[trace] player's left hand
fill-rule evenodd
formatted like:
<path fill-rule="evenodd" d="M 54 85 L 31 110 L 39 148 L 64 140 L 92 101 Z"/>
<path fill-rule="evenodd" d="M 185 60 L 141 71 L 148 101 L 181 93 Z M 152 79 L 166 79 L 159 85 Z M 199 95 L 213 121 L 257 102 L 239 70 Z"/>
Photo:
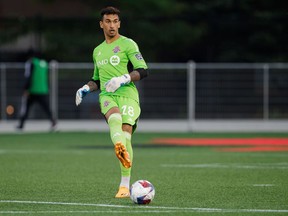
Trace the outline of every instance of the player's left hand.
<path fill-rule="evenodd" d="M 105 83 L 105 88 L 107 92 L 115 92 L 119 87 L 127 84 L 130 83 L 131 79 L 130 75 L 128 74 L 124 74 L 126 75 L 123 75 L 119 77 L 113 77 L 112 79 Z"/>

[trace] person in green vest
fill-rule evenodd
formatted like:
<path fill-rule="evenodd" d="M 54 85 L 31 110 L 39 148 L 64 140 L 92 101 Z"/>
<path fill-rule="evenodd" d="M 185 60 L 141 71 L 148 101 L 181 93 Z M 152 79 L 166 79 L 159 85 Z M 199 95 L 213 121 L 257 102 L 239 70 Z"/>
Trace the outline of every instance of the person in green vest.
<path fill-rule="evenodd" d="M 131 142 L 132 135 L 135 131 L 141 110 L 140 107 L 138 91 L 134 83 L 148 76 L 148 72 L 146 63 L 140 52 L 137 44 L 131 39 L 119 34 L 120 22 L 120 11 L 114 7 L 107 7 L 101 10 L 101 15 L 100 26 L 103 30 L 105 40 L 96 47 L 93 52 L 94 72 L 91 80 L 77 91 L 75 100 L 77 107 L 81 103 L 84 96 L 93 91 L 100 90 L 99 100 L 101 111 L 105 118 L 109 126 L 111 140 L 114 145 L 115 153 L 120 163 L 121 175 L 121 179 L 118 191 L 115 196 L 117 198 L 126 198 L 130 196 L 129 187 L 130 189 L 130 180 L 133 157 L 133 152 Z M 132 65 L 133 69 L 129 71 L 128 66 L 129 61 Z"/>
<path fill-rule="evenodd" d="M 24 75 L 25 79 L 24 91 L 21 102 L 20 117 L 20 121 L 17 129 L 21 130 L 24 128 L 24 124 L 29 115 L 29 111 L 32 105 L 36 102 L 39 104 L 51 122 L 51 130 L 54 130 L 56 126 L 56 120 L 53 118 L 52 113 L 49 107 L 48 99 L 49 91 L 49 78 L 48 80 L 49 72 L 49 67 L 47 61 L 42 58 L 41 57 L 40 53 L 35 52 L 32 50 L 28 50 L 28 58 L 29 58 L 25 64 L 25 71 Z"/>

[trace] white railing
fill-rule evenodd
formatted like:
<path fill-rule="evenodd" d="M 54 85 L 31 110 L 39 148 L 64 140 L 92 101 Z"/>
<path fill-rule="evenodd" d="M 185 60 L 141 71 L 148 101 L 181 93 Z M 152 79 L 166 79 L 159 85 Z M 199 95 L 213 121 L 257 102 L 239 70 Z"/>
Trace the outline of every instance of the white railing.
<path fill-rule="evenodd" d="M 274 128 L 277 121 L 281 121 L 281 129 L 288 121 L 288 104 L 287 100 L 288 82 L 288 63 L 195 63 L 191 61 L 186 63 L 148 63 L 150 73 L 149 77 L 137 83 L 140 95 L 142 111 L 141 120 L 166 121 L 178 121 L 185 122 L 189 131 L 214 125 L 217 127 L 217 122 L 223 127 L 229 129 L 229 125 L 239 125 L 251 122 L 257 122 L 262 125 L 268 122 Z M 56 118 L 64 120 L 85 120 L 102 118 L 99 107 L 97 93 L 88 95 L 79 108 L 74 105 L 74 98 L 76 90 L 92 77 L 93 69 L 93 63 L 62 63 L 50 61 L 50 97 L 51 107 Z M 23 83 L 24 63 L 0 63 L 0 84 L 1 120 L 17 120 L 17 113 Z M 15 113 L 9 116 L 6 110 L 8 105 L 15 107 Z M 42 114 L 34 114 L 31 118 L 41 118 Z"/>

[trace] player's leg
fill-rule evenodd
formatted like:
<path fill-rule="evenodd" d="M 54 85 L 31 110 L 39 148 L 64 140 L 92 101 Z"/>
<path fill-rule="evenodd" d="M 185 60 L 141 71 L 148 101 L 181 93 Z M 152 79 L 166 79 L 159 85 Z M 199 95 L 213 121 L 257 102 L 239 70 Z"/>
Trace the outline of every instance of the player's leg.
<path fill-rule="evenodd" d="M 131 161 L 133 160 L 133 150 L 131 142 L 131 138 L 137 127 L 137 123 L 141 112 L 140 105 L 135 100 L 127 98 L 121 98 L 121 105 L 122 123 L 123 121 L 122 129 L 125 135 L 126 139 L 126 148 L 130 155 Z M 129 171 L 129 175 L 131 172 L 131 168 Z"/>
<path fill-rule="evenodd" d="M 17 129 L 18 129 L 22 130 L 24 127 L 25 122 L 28 117 L 29 112 L 30 108 L 34 101 L 34 97 L 32 95 L 28 95 L 30 96 L 23 95 L 21 99 L 20 116 L 20 121 L 18 127 L 17 125 Z"/>
<path fill-rule="evenodd" d="M 130 190 L 129 192 L 130 185 L 131 167 L 130 168 L 126 168 L 121 164 L 120 163 L 121 175 L 121 183 L 120 181 L 119 189 L 115 197 L 118 198 L 123 198 L 130 197 Z M 131 143 L 131 139 L 132 126 L 124 124 L 122 128 L 126 138 L 126 146 L 128 153 L 129 153 L 131 162 L 133 163 L 133 151 Z M 131 129 L 129 129 L 130 127 Z M 131 132 L 128 132 L 129 131 Z"/>
<path fill-rule="evenodd" d="M 124 135 L 122 129 L 122 118 L 118 107 L 112 107 L 105 115 L 105 117 L 109 126 L 110 130 L 110 136 L 112 141 L 114 145 L 120 142 L 124 144 L 126 147 L 126 143 Z"/>
<path fill-rule="evenodd" d="M 48 98 L 48 96 L 46 95 L 37 95 L 37 101 L 40 105 L 46 114 L 51 123 L 51 130 L 54 130 L 56 126 L 56 120 L 53 118 L 52 113 L 49 107 Z"/>
<path fill-rule="evenodd" d="M 133 150 L 131 142 L 132 133 L 135 131 L 137 125 L 137 121 L 139 117 L 140 113 L 140 108 L 139 104 L 135 101 L 128 98 L 121 98 L 119 103 L 121 108 L 122 113 L 122 123 L 123 121 L 122 129 L 125 135 L 126 141 L 126 147 L 128 152 L 130 156 L 131 161 L 133 164 Z M 129 197 L 130 195 L 129 191 L 130 185 L 131 168 L 127 168 L 123 167 L 120 163 L 121 173 L 121 180 L 118 193 L 116 195 L 117 198 L 122 198 Z"/>
<path fill-rule="evenodd" d="M 112 141 L 114 145 L 115 153 L 117 157 L 120 161 L 123 166 L 127 168 L 131 167 L 131 162 L 129 154 L 126 149 L 126 139 L 122 130 L 122 117 L 120 113 L 120 111 L 117 104 L 114 100 L 113 97 L 107 96 L 102 96 L 100 99 L 101 112 L 104 114 L 110 129 L 110 136 Z"/>
<path fill-rule="evenodd" d="M 126 129 L 125 128 L 129 125 L 124 124 L 122 128 L 126 139 L 126 147 L 128 152 L 130 156 L 131 162 L 133 162 L 133 150 L 131 140 L 132 136 L 129 128 L 128 130 Z M 129 129 L 129 133 L 128 131 Z"/>
<path fill-rule="evenodd" d="M 105 116 L 107 120 L 110 130 L 110 136 L 112 141 L 114 145 L 115 153 L 118 158 L 123 166 L 127 168 L 131 167 L 131 162 L 129 154 L 126 149 L 126 140 L 124 134 L 122 130 L 122 118 L 118 107 L 112 107 Z"/>

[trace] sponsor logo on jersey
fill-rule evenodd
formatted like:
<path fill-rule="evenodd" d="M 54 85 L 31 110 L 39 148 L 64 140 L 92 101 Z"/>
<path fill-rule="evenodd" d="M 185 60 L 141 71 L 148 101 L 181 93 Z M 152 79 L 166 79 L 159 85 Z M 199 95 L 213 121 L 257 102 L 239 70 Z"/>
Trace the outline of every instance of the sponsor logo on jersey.
<path fill-rule="evenodd" d="M 115 55 L 114 55 L 112 56 L 111 56 L 110 60 L 109 60 L 112 65 L 115 66 L 119 64 L 120 63 L 120 59 L 119 56 Z"/>
<path fill-rule="evenodd" d="M 143 60 L 143 58 L 141 54 L 142 53 L 139 53 L 135 54 L 136 59 L 139 60 Z"/>
<path fill-rule="evenodd" d="M 119 46 L 116 46 L 113 50 L 113 51 L 115 54 L 119 52 L 120 51 L 121 51 Z"/>
<path fill-rule="evenodd" d="M 104 65 L 108 64 L 108 59 L 104 59 L 100 61 L 97 61 L 97 65 L 98 67 Z"/>

